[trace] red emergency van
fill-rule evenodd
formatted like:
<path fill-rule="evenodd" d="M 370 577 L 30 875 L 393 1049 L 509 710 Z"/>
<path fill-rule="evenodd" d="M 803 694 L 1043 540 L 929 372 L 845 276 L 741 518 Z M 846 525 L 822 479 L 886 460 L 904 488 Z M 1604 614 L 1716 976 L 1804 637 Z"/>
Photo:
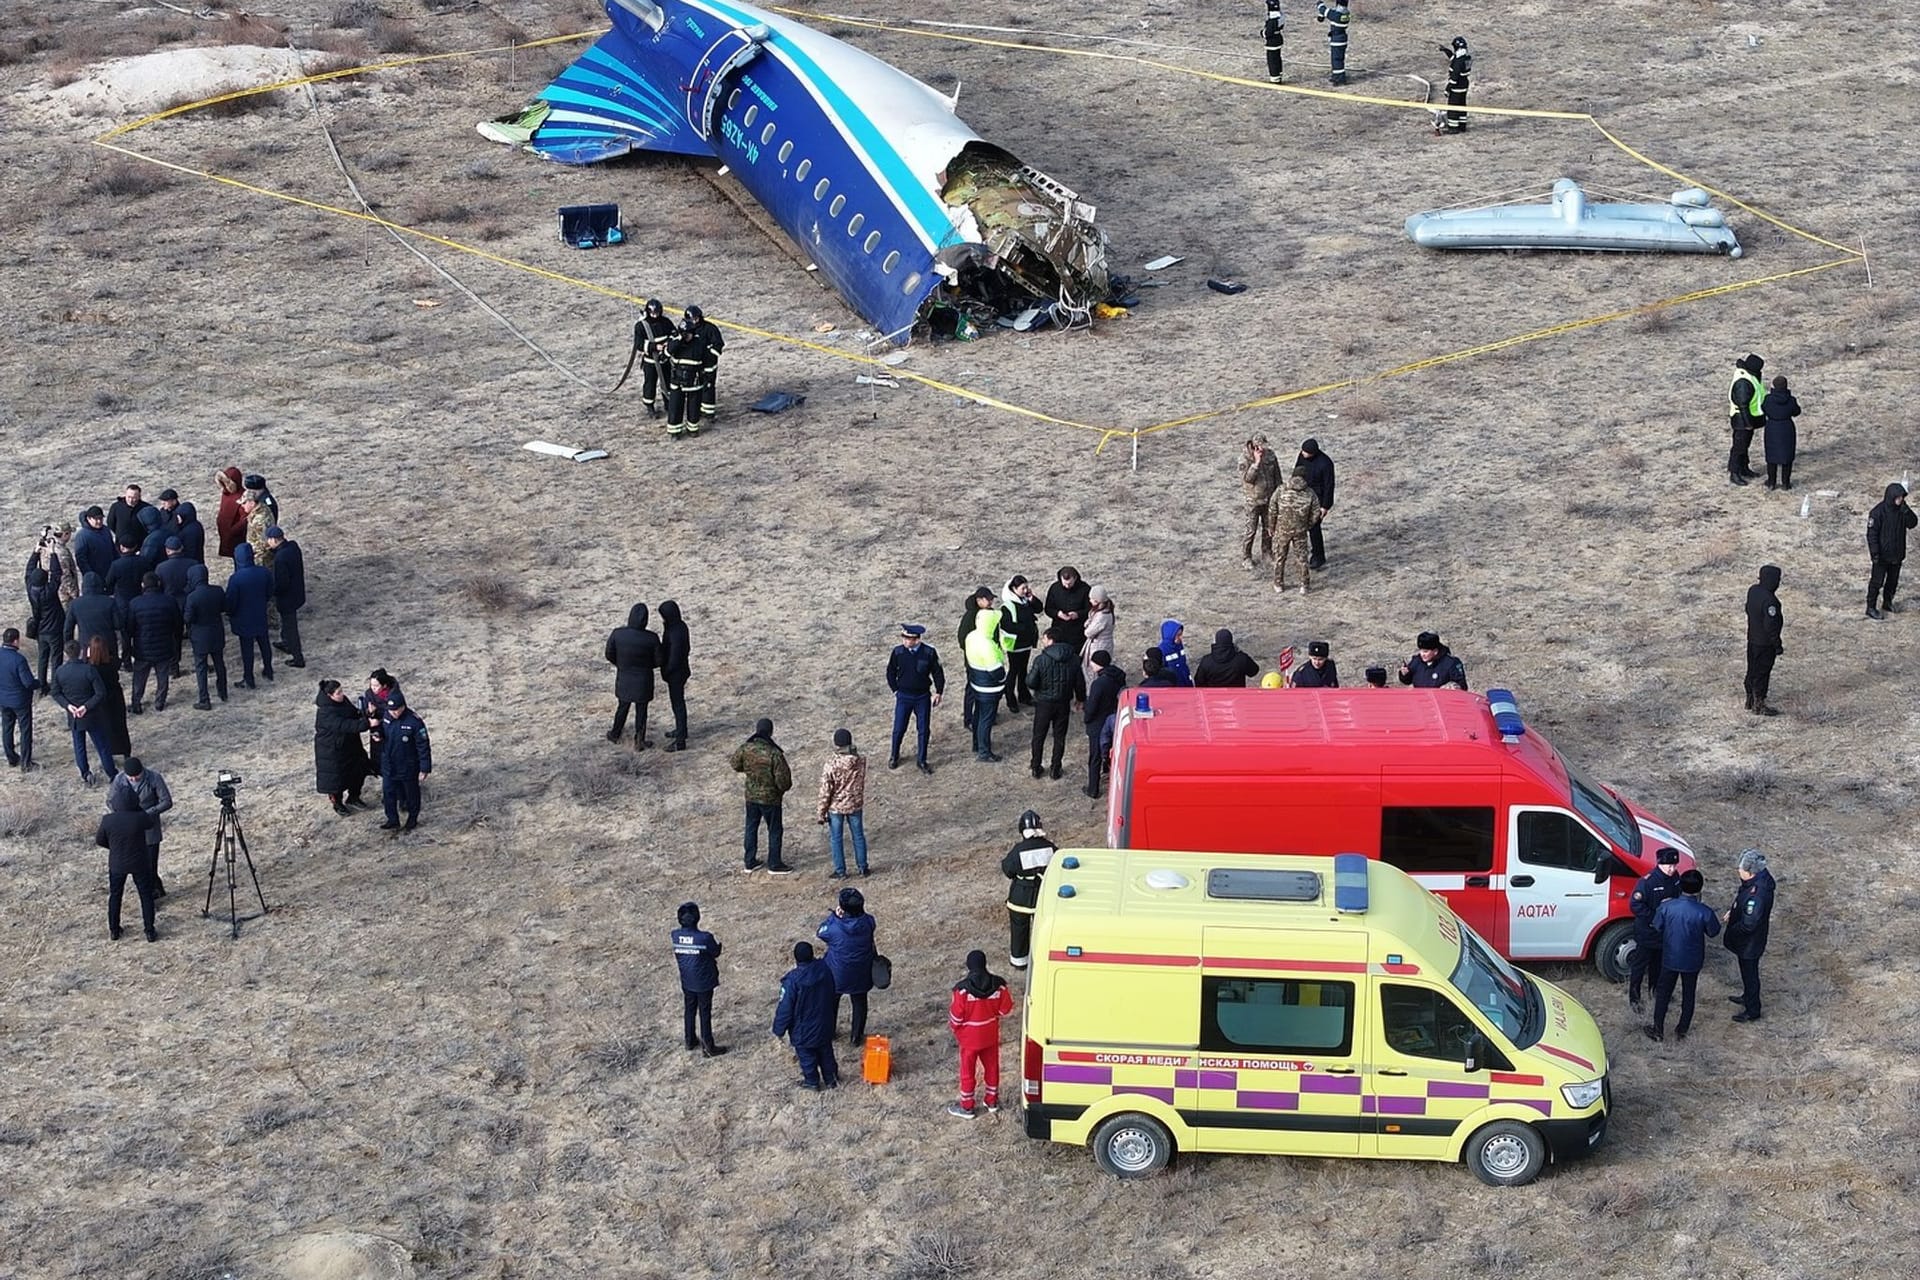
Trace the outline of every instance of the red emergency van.
<path fill-rule="evenodd" d="M 1495 689 L 1484 696 L 1459 690 L 1229 689 L 1128 690 L 1115 725 L 1107 836 L 1110 847 L 1329 855 L 1356 851 L 1392 864 L 1447 900 L 1453 910 L 1505 956 L 1518 961 L 1593 959 L 1603 976 L 1621 981 L 1632 949 L 1631 890 L 1662 845 L 1677 847 L 1690 867 L 1692 850 L 1672 829 L 1614 791 L 1583 776 L 1523 722 L 1511 695 Z"/>

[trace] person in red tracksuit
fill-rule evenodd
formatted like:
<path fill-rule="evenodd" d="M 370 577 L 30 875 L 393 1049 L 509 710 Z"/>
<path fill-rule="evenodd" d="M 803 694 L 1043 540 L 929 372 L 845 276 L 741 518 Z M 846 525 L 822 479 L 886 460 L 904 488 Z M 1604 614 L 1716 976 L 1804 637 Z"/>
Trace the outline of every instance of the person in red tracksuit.
<path fill-rule="evenodd" d="M 1012 995 L 1004 978 L 987 972 L 985 952 L 976 949 L 966 956 L 967 976 L 954 986 L 949 1018 L 959 1049 L 959 1099 L 947 1108 L 949 1115 L 971 1119 L 977 1116 L 975 1093 L 975 1069 L 977 1063 L 983 1077 L 985 1110 L 998 1112 L 1000 1019 L 1012 1011 Z"/>

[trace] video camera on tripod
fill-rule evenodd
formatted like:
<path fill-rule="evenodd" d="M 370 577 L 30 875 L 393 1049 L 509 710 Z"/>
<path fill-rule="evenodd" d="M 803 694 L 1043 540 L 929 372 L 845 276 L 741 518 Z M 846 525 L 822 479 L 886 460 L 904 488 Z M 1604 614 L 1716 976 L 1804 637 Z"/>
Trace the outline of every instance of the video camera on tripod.
<path fill-rule="evenodd" d="M 222 803 L 224 807 L 231 808 L 236 800 L 236 789 L 244 783 L 243 777 L 237 773 L 222 769 L 217 772 L 216 783 L 213 793 Z"/>
<path fill-rule="evenodd" d="M 222 802 L 209 869 L 207 898 L 203 906 L 203 918 L 210 913 L 218 869 L 224 859 L 229 896 L 230 935 L 237 940 L 238 933 L 236 853 L 244 859 L 264 915 L 269 911 L 237 812 L 237 788 L 244 783 L 240 774 L 221 768 L 217 773 L 213 794 Z"/>

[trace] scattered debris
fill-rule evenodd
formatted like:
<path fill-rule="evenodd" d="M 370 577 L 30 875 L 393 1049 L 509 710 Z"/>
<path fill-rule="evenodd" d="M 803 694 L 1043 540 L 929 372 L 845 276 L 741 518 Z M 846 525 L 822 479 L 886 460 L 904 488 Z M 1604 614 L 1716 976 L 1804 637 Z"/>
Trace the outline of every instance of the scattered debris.
<path fill-rule="evenodd" d="M 1039 307 L 1032 307 L 1015 314 L 998 317 L 996 325 L 1025 333 L 1037 327 L 1044 327 L 1048 323 L 1046 310 Z"/>
<path fill-rule="evenodd" d="M 777 414 L 805 403 L 805 394 L 800 394 L 774 390 L 748 406 L 750 411 L 772 414 Z"/>
<path fill-rule="evenodd" d="M 1223 280 L 1216 278 L 1209 278 L 1206 285 L 1214 291 L 1226 295 L 1235 295 L 1245 291 L 1246 285 L 1240 282 Z"/>
<path fill-rule="evenodd" d="M 1704 253 L 1739 258 L 1744 253 L 1722 212 L 1711 207 L 1709 193 L 1697 187 L 1675 192 L 1666 202 L 1595 202 L 1571 177 L 1555 181 L 1548 204 L 1505 204 L 1439 210 L 1411 215 L 1405 222 L 1406 234 L 1419 246 L 1441 249 L 1511 248 Z"/>
<path fill-rule="evenodd" d="M 814 332 L 823 334 L 834 332 L 836 327 L 832 322 L 820 322 L 813 327 Z"/>
<path fill-rule="evenodd" d="M 607 451 L 599 449 L 581 449 L 538 440 L 525 443 L 523 447 L 527 450 L 546 455 L 563 458 L 576 462 L 584 462 L 606 458 L 610 456 Z"/>
<path fill-rule="evenodd" d="M 897 379 L 889 375 L 869 375 L 864 374 L 856 376 L 856 384 L 892 388 L 898 388 L 900 384 Z"/>
<path fill-rule="evenodd" d="M 889 353 L 879 358 L 879 363 L 889 366 L 897 366 L 910 358 L 911 352 L 905 349 L 900 349 Z"/>
<path fill-rule="evenodd" d="M 1123 318 L 1131 314 L 1125 306 L 1102 302 L 1095 305 L 1092 311 L 1095 317 L 1101 319 L 1112 319 Z"/>
<path fill-rule="evenodd" d="M 436 308 L 444 304 L 439 300 L 429 299 L 414 299 L 412 304 L 418 308 L 425 309 Z"/>
<path fill-rule="evenodd" d="M 562 242 L 579 250 L 623 243 L 626 237 L 620 228 L 620 212 L 618 204 L 564 205 L 558 211 Z"/>
<path fill-rule="evenodd" d="M 1144 263 L 1144 269 L 1151 271 L 1161 270 L 1184 260 L 1182 256 L 1166 255 Z"/>

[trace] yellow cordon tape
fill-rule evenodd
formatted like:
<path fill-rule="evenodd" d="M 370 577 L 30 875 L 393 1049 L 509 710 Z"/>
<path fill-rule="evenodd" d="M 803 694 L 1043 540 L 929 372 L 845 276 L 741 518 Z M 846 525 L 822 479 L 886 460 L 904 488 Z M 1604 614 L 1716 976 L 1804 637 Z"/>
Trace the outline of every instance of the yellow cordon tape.
<path fill-rule="evenodd" d="M 889 375 L 977 404 L 1043 423 L 1100 433 L 1096 456 L 1113 439 L 1139 437 L 1405 375 L 1631 317 L 1865 261 L 1865 253 L 1809 232 L 1644 155 L 1617 138 L 1589 113 L 1479 106 L 1455 108 L 1472 114 L 1586 122 L 1626 155 L 1652 169 L 1707 192 L 1784 231 L 1843 253 L 1839 259 L 1757 278 L 1718 285 L 1631 308 L 1567 322 L 1405 364 L 1365 376 L 1296 389 L 1137 428 L 1103 427 L 1060 417 L 893 366 L 873 357 L 733 322 L 711 321 L 728 331 L 855 364 L 887 368 Z M 112 128 L 93 139 L 94 144 L 127 157 L 245 192 L 381 227 L 528 274 L 643 307 L 642 297 L 501 255 L 366 213 L 274 190 L 115 145 L 112 140 L 172 117 L 231 100 L 384 70 L 597 38 L 604 28 L 502 46 L 401 58 L 290 79 L 175 106 Z M 1022 51 L 1129 63 L 1244 88 L 1404 110 L 1433 111 L 1431 104 L 1268 82 L 1198 69 L 1136 55 L 1062 47 L 907 27 L 844 15 L 822 15 L 770 5 L 774 11 L 805 20 L 825 16 L 856 26 L 897 34 Z"/>

